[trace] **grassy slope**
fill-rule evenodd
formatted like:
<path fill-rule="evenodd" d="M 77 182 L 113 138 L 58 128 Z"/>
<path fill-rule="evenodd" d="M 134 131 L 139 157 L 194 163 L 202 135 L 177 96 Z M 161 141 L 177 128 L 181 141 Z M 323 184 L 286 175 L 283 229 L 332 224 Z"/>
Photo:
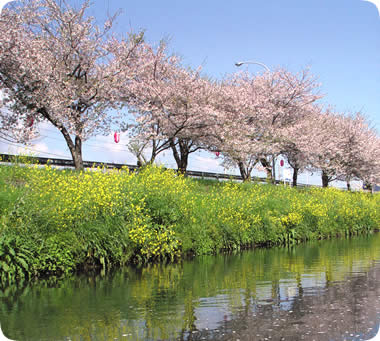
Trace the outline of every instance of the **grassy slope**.
<path fill-rule="evenodd" d="M 194 180 L 176 176 L 173 172 L 155 168 L 149 168 L 137 175 L 126 172 L 104 171 L 78 173 L 71 171 L 59 171 L 49 168 L 40 169 L 35 167 L 0 166 L 0 275 L 3 285 L 18 278 L 49 275 L 58 276 L 70 273 L 81 268 L 106 267 L 133 262 L 140 263 L 159 260 L 173 260 L 189 253 L 202 254 L 260 245 L 294 244 L 306 239 L 317 239 L 366 233 L 380 228 L 380 196 L 363 193 L 349 193 L 334 189 L 294 189 L 289 187 Z"/>

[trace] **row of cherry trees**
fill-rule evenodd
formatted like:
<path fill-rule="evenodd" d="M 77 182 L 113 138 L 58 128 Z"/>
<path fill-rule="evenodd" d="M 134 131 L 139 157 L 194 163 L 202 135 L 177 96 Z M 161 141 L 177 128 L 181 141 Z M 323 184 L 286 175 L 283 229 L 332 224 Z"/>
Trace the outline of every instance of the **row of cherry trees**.
<path fill-rule="evenodd" d="M 122 130 L 131 113 L 134 117 L 134 123 L 127 126 L 132 140 L 130 147 L 140 163 L 152 163 L 161 152 L 170 148 L 180 172 L 187 170 L 189 155 L 200 149 L 221 153 L 226 166 L 238 167 L 244 180 L 249 180 L 253 169 L 259 165 L 267 171 L 268 177 L 272 175 L 272 160 L 279 155 L 285 156 L 293 171 L 293 182 L 296 186 L 298 173 L 306 169 L 320 169 L 324 187 L 336 179 L 346 180 L 348 185 L 352 179 L 360 179 L 368 183 L 380 182 L 380 145 L 377 133 L 359 113 L 344 114 L 325 109 L 317 101 L 323 97 L 319 94 L 319 85 L 307 69 L 295 74 L 281 68 L 258 76 L 242 72 L 227 76 L 221 80 L 210 79 L 197 70 L 185 67 L 179 58 L 168 54 L 164 42 L 155 48 L 144 41 L 143 33 L 128 34 L 120 38 L 111 33 L 114 18 L 110 18 L 102 27 L 95 25 L 95 19 L 85 15 L 89 5 L 88 0 L 77 10 L 61 0 L 59 4 L 54 0 L 25 0 L 11 8 L 4 10 L 0 20 L 0 87 L 4 93 L 0 118 L 0 138 L 25 141 L 33 137 L 37 121 L 47 120 L 59 130 L 65 139 L 77 169 L 83 168 L 82 155 L 82 142 L 91 136 L 108 133 L 112 126 Z M 151 153 L 148 158 L 144 153 L 147 149 Z"/>
<path fill-rule="evenodd" d="M 136 120 L 135 143 L 140 140 L 140 145 L 145 146 L 150 141 L 151 158 L 144 162 L 152 162 L 161 151 L 171 148 L 179 171 L 186 171 L 189 154 L 201 149 L 222 153 L 225 165 L 238 167 L 244 180 L 249 180 L 254 167 L 259 165 L 266 170 L 270 179 L 272 172 L 272 158 L 282 154 L 293 169 L 293 184 L 297 185 L 297 176 L 300 171 L 318 169 L 322 171 L 322 182 L 324 187 L 334 180 L 346 180 L 349 188 L 352 179 L 360 179 L 368 183 L 380 182 L 380 140 L 375 130 L 371 129 L 365 118 L 358 113 L 344 114 L 335 112 L 331 109 L 324 109 L 319 103 L 319 85 L 307 69 L 295 74 L 283 69 L 257 76 L 246 73 L 237 73 L 217 82 L 201 75 L 200 70 L 193 70 L 183 67 L 178 59 L 166 55 L 163 45 L 155 52 L 151 49 L 153 63 L 134 86 L 135 97 L 129 104 L 135 114 Z M 142 155 L 142 148 L 135 155 Z"/>

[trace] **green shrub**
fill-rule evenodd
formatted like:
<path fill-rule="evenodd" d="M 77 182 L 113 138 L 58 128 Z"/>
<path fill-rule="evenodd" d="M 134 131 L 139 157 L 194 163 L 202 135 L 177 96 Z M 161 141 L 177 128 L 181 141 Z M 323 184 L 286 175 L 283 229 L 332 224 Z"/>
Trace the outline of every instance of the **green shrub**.
<path fill-rule="evenodd" d="M 14 235 L 7 235 L 3 233 L 0 237 L 0 280 L 2 285 L 16 281 L 24 278 L 29 276 L 31 271 L 31 262 L 33 257 L 33 253 L 29 250 L 27 246 L 23 245 L 22 239 Z"/>
<path fill-rule="evenodd" d="M 222 250 L 236 250 L 257 245 L 293 245 L 305 240 L 366 233 L 380 228 L 380 196 L 361 193 L 349 193 L 334 189 L 298 189 L 279 186 L 225 182 L 199 181 L 179 176 L 173 171 L 155 167 L 146 167 L 137 174 L 124 169 L 119 171 L 102 169 L 92 172 L 77 172 L 56 170 L 50 167 L 40 168 L 34 167 L 0 166 L 0 250 L 1 282 L 13 281 L 23 277 L 64 276 L 77 270 L 96 267 L 105 270 L 113 266 L 134 262 L 141 263 L 178 259 L 181 255 L 215 253 Z"/>

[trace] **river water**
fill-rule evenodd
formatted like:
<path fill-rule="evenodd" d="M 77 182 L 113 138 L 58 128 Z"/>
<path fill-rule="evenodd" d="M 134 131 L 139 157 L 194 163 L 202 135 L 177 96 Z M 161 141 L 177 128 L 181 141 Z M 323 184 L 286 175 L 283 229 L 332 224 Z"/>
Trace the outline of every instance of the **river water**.
<path fill-rule="evenodd" d="M 200 257 L 176 264 L 164 265 L 153 265 L 139 269 L 125 268 L 106 275 L 78 276 L 53 284 L 49 281 L 40 281 L 29 286 L 8 288 L 0 293 L 0 316 L 1 328 L 6 336 L 15 340 L 230 340 L 367 340 L 375 336 L 379 328 L 380 316 L 380 233 L 347 239 L 312 242 L 290 248 L 257 249 L 234 254 Z"/>

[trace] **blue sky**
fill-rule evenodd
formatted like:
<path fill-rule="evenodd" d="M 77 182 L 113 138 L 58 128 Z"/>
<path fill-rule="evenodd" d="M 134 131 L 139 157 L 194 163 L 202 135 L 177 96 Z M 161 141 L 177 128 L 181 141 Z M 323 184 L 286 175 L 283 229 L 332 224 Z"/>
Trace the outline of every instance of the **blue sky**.
<path fill-rule="evenodd" d="M 215 78 L 219 78 L 226 74 L 236 71 L 235 62 L 241 60 L 253 60 L 266 64 L 269 68 L 284 67 L 296 72 L 309 65 L 321 84 L 321 93 L 326 94 L 323 101 L 342 111 L 350 110 L 354 111 L 361 110 L 370 120 L 380 133 L 380 103 L 378 93 L 380 89 L 380 16 L 374 4 L 360 0 L 290 0 L 286 1 L 272 0 L 241 0 L 237 2 L 227 1 L 205 0 L 180 1 L 168 0 L 152 1 L 94 0 L 89 13 L 97 18 L 101 24 L 107 14 L 122 10 L 117 20 L 115 28 L 119 35 L 132 29 L 136 31 L 145 30 L 147 40 L 153 44 L 163 38 L 170 39 L 170 50 L 183 57 L 184 63 L 194 67 L 202 65 L 205 73 Z M 126 148 L 122 146 L 123 136 L 118 146 L 112 146 L 112 136 L 92 139 L 84 144 L 84 159 L 135 163 L 133 157 L 125 152 Z M 58 133 L 45 126 L 41 132 L 48 137 L 39 140 L 37 147 L 56 154 L 69 155 Z M 190 163 L 190 169 L 208 169 L 212 171 L 221 171 L 216 158 L 204 153 L 195 155 Z M 247 70 L 254 73 L 262 72 L 263 68 L 257 65 L 246 65 Z M 163 161 L 169 165 L 175 166 L 168 152 Z M 101 142 L 105 149 L 109 142 L 109 150 L 92 148 Z M 0 144 L 0 151 L 6 151 L 6 146 Z M 72 0 L 72 4 L 79 4 L 80 0 Z M 121 150 L 115 152 L 116 147 Z"/>

